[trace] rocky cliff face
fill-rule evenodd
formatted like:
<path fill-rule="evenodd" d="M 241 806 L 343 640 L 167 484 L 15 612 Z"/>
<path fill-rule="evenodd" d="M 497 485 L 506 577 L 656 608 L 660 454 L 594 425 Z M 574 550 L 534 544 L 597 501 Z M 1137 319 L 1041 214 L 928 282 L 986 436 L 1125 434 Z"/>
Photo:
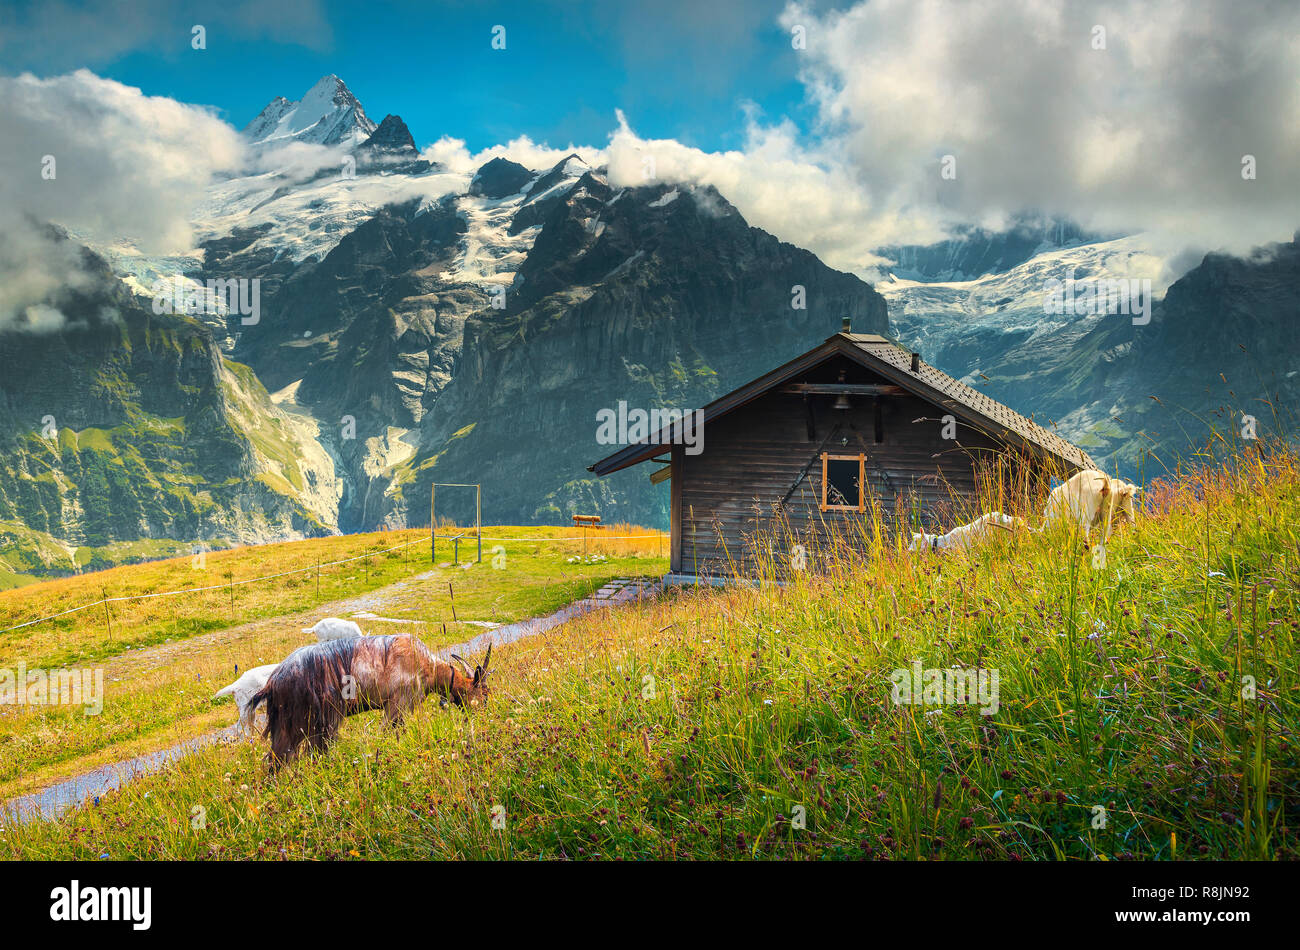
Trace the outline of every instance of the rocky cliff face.
<path fill-rule="evenodd" d="M 495 158 L 483 165 L 475 174 L 470 184 L 469 192 L 470 196 L 481 196 L 498 199 L 521 193 L 527 184 L 535 177 L 534 173 L 522 165 L 503 158 Z"/>
<path fill-rule="evenodd" d="M 419 153 L 409 129 L 399 116 L 391 115 L 386 116 L 377 128 L 356 150 L 356 155 L 363 170 L 416 175 L 430 171 L 435 167 L 433 163 L 419 158 Z"/>
<path fill-rule="evenodd" d="M 888 325 L 884 300 L 858 278 L 828 269 L 816 257 L 754 228 L 713 188 L 660 185 L 615 190 L 597 172 L 587 172 L 542 216 L 540 231 L 501 310 L 484 309 L 468 317 L 458 369 L 422 424 L 421 452 L 399 473 L 388 516 L 417 522 L 427 516 L 429 482 L 483 482 L 485 507 L 494 520 L 556 522 L 576 512 L 600 512 L 604 518 L 666 524 L 666 490 L 650 486 L 644 471 L 599 480 L 586 476 L 585 467 L 618 447 L 597 443 L 597 412 L 624 402 L 643 409 L 694 409 L 820 342 L 838 329 L 841 316 L 849 314 L 860 332 L 884 332 Z M 803 286 L 808 309 L 792 309 L 792 287 Z M 446 513 L 464 517 L 467 511 L 448 496 Z"/>
<path fill-rule="evenodd" d="M 111 275 L 103 261 L 86 251 L 77 288 L 60 291 L 47 302 L 67 318 L 64 327 L 48 333 L 14 329 L 0 336 L 0 572 L 61 573 L 111 557 L 107 550 L 116 543 L 163 539 L 203 542 L 255 541 L 330 531 L 334 474 L 328 458 L 312 450 L 303 422 L 280 412 L 248 369 L 225 360 L 205 325 L 185 315 L 158 314 Z"/>
<path fill-rule="evenodd" d="M 1149 325 L 1137 326 L 1123 317 L 1109 318 L 1084 337 L 1058 369 L 1040 381 L 1047 410 L 1059 415 L 1063 432 L 1081 439 L 1092 454 L 1105 456 L 1126 471 L 1157 474 L 1175 466 L 1178 456 L 1210 441 L 1214 430 L 1230 441 L 1241 442 L 1244 429 L 1253 429 L 1257 437 L 1296 437 L 1300 399 L 1300 237 L 1290 242 L 1258 248 L 1246 258 L 1212 254 L 1173 284 L 1154 308 Z"/>
<path fill-rule="evenodd" d="M 348 236 L 319 264 L 300 267 L 266 300 L 262 322 L 242 332 L 234 354 L 253 368 L 273 392 L 293 387 L 293 402 L 319 420 L 321 442 L 339 460 L 344 492 L 336 520 L 342 530 L 359 530 L 379 523 L 382 492 L 387 487 L 386 470 L 414 453 L 413 439 L 407 439 L 454 373 L 466 317 L 487 304 L 487 293 L 448 274 L 468 227 L 452 202 L 436 202 L 427 208 L 411 202 L 385 209 Z"/>

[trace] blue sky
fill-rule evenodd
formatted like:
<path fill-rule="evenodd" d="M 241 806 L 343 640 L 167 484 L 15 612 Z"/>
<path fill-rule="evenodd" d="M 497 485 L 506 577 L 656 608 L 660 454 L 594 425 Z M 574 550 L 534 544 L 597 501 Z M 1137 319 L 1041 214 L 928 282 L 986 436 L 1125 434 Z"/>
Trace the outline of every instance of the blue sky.
<path fill-rule="evenodd" d="M 64 147 L 117 169 L 156 162 L 158 173 L 200 190 L 220 163 L 237 164 L 238 143 L 223 124 L 195 121 L 172 100 L 213 108 L 235 128 L 243 128 L 276 94 L 299 99 L 322 75 L 339 74 L 375 119 L 401 114 L 421 148 L 448 136 L 469 146 L 465 158 L 523 137 L 553 147 L 606 147 L 604 161 L 655 159 L 660 178 L 713 185 L 754 225 L 815 253 L 834 268 L 860 271 L 883 245 L 931 243 L 951 234 L 954 222 L 996 226 L 1022 210 L 1065 217 L 1093 231 L 1155 234 L 1167 255 L 1215 248 L 1240 253 L 1262 242 L 1291 239 L 1300 216 L 1296 155 L 1300 153 L 1300 6 L 1293 0 L 1154 5 L 1148 0 L 996 0 L 573 0 L 406 2 L 362 6 L 335 0 L 127 0 L 0 0 L 0 162 L 25 161 L 23 149 Z M 207 49 L 190 48 L 194 24 L 206 26 Z M 807 49 L 793 50 L 789 28 L 806 28 Z M 519 147 L 512 153 L 541 167 L 540 150 Z M 493 26 L 506 27 L 506 50 L 492 49 Z M 611 143 L 620 109 L 632 128 Z M 1247 156 L 1260 172 L 1243 178 Z M 136 102 L 128 86 L 155 98 Z"/>
<path fill-rule="evenodd" d="M 522 135 L 551 144 L 604 144 L 620 107 L 642 137 L 670 138 L 711 151 L 743 145 L 745 104 L 754 103 L 768 123 L 787 117 L 806 132 L 812 121 L 788 34 L 777 21 L 782 0 L 702 0 L 648 4 L 573 2 L 441 2 L 368 4 L 326 0 L 169 4 L 147 0 L 127 4 L 45 2 L 4 3 L 0 16 L 0 69 L 9 75 L 28 70 L 44 77 L 82 67 L 153 94 L 216 107 L 224 118 L 241 129 L 275 94 L 296 100 L 321 76 L 332 72 L 342 77 L 377 123 L 387 112 L 402 115 L 421 148 L 445 134 L 462 139 L 472 151 Z M 192 25 L 207 27 L 207 50 L 190 49 Z M 491 49 L 492 28 L 506 27 L 506 50 Z"/>

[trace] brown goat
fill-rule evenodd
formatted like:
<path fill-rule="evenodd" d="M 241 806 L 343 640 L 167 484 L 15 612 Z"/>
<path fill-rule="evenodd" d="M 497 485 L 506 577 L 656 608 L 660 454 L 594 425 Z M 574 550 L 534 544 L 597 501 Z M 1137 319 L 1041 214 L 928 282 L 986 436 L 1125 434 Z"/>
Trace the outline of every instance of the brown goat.
<path fill-rule="evenodd" d="M 304 740 L 311 749 L 323 751 L 335 738 L 344 717 L 383 708 L 385 726 L 400 728 L 407 714 L 433 692 L 463 708 L 486 700 L 490 691 L 487 684 L 491 645 L 482 664 L 471 673 L 464 660 L 452 654 L 462 668 L 437 658 L 423 643 L 411 635 L 391 635 L 327 641 L 300 648 L 283 661 L 252 700 L 254 706 L 265 700 L 268 723 L 263 734 L 271 741 L 266 760 L 273 771 L 295 758 Z"/>

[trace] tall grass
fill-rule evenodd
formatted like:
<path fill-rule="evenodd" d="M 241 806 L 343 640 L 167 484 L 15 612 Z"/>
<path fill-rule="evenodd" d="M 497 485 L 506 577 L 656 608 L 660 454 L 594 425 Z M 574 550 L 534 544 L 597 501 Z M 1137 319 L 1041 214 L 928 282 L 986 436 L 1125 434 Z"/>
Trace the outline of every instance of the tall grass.
<path fill-rule="evenodd" d="M 870 544 L 825 544 L 808 571 L 791 571 L 785 537 L 762 538 L 750 556 L 771 584 L 681 590 L 657 599 L 591 615 L 499 651 L 493 701 L 467 715 L 425 704 L 402 735 L 385 734 L 373 715 L 350 720 L 331 752 L 267 778 L 255 745 L 209 749 L 61 821 L 3 830 L 0 854 L 11 857 L 354 858 L 689 858 L 1126 859 L 1297 857 L 1297 576 L 1300 569 L 1300 458 L 1285 446 L 1235 457 L 1153 487 L 1137 524 L 1116 531 L 1102 564 L 1068 531 L 997 533 L 967 556 L 906 553 L 889 516 L 871 512 L 850 528 Z M 1000 686 L 998 711 L 986 717 L 973 705 L 896 704 L 890 676 L 916 660 L 928 669 L 996 669 Z M 203 807 L 203 828 L 191 826 L 194 806 Z M 1017 499 L 1003 494 L 997 506 L 1016 511 Z"/>

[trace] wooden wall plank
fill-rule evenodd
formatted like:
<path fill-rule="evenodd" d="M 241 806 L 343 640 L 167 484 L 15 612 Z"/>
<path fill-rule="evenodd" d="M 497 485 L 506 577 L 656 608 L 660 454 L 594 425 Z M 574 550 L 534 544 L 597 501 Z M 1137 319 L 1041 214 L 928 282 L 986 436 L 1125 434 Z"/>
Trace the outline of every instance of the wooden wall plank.
<path fill-rule="evenodd" d="M 772 391 L 706 426 L 701 455 L 687 456 L 676 446 L 673 451 L 673 570 L 691 573 L 728 573 L 728 558 L 741 560 L 756 536 L 783 520 L 794 533 L 815 546 L 834 542 L 837 532 L 860 533 L 871 512 L 820 510 L 823 452 L 833 455 L 863 455 L 868 493 L 890 522 L 903 530 L 912 530 L 909 520 L 928 530 L 951 527 L 954 510 L 975 500 L 978 464 L 991 464 L 1008 449 L 993 438 L 959 423 L 956 443 L 942 438 L 944 410 L 914 396 L 853 396 L 851 410 L 831 409 L 834 397 L 813 395 L 815 430 L 810 440 L 804 395 Z M 877 382 L 860 366 L 850 378 L 855 384 Z M 776 506 L 789 492 L 790 496 L 778 514 Z M 805 465 L 808 473 L 794 484 Z"/>

